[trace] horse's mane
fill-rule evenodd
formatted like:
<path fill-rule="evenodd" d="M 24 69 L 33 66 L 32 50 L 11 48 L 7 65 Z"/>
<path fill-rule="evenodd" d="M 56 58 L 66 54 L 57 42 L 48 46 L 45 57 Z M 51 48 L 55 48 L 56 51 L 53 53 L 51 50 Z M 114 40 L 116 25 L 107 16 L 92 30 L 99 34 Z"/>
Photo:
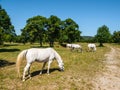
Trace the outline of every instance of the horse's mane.
<path fill-rule="evenodd" d="M 62 63 L 62 60 L 60 55 L 53 49 L 55 57 L 58 62 L 58 63 Z"/>

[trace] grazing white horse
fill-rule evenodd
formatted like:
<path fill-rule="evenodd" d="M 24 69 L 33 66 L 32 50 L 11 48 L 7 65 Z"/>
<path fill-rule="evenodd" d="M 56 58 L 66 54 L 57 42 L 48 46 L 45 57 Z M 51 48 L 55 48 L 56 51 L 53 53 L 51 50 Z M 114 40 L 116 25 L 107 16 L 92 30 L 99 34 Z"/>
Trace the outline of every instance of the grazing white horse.
<path fill-rule="evenodd" d="M 96 45 L 94 44 L 88 44 L 88 47 L 89 51 L 94 51 L 92 52 L 96 51 Z"/>
<path fill-rule="evenodd" d="M 67 49 L 68 48 L 72 48 L 71 47 L 72 44 L 66 44 Z"/>
<path fill-rule="evenodd" d="M 73 50 L 77 49 L 75 50 L 82 52 L 82 47 L 78 44 L 71 44 L 71 49 Z"/>
<path fill-rule="evenodd" d="M 26 59 L 27 63 L 24 69 L 23 76 L 23 81 L 25 81 L 25 75 L 28 70 L 28 74 L 30 78 L 30 67 L 32 63 L 36 61 L 40 62 L 44 62 L 42 69 L 40 73 L 41 75 L 42 73 L 42 72 L 47 62 L 48 62 L 48 67 L 47 72 L 49 75 L 49 71 L 50 65 L 55 57 L 55 59 L 56 59 L 59 65 L 60 70 L 63 71 L 64 69 L 64 64 L 62 60 L 60 55 L 52 48 L 40 48 L 42 49 L 38 48 L 32 48 L 30 49 L 24 50 L 18 55 L 16 65 L 19 76 L 20 76 L 20 69 L 19 71 L 20 67 L 21 60 Z"/>

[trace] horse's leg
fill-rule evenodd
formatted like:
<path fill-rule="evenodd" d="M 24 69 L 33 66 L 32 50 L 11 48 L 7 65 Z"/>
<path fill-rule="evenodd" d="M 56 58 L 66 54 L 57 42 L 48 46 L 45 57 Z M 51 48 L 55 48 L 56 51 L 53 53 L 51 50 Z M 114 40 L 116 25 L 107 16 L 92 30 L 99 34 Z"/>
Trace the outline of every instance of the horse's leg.
<path fill-rule="evenodd" d="M 72 52 L 74 49 L 74 47 L 72 47 L 71 50 Z"/>
<path fill-rule="evenodd" d="M 95 52 L 95 48 L 93 48 L 93 52 Z"/>
<path fill-rule="evenodd" d="M 78 49 L 80 48 L 75 49 L 77 50 L 77 52 L 81 51 Z"/>
<path fill-rule="evenodd" d="M 28 69 L 28 77 L 31 78 L 30 70 L 30 66 Z"/>
<path fill-rule="evenodd" d="M 49 76 L 49 71 L 50 65 L 52 62 L 51 58 L 48 62 L 48 69 L 47 72 Z"/>
<path fill-rule="evenodd" d="M 78 51 L 76 52 L 80 52 L 80 48 L 75 49 Z"/>
<path fill-rule="evenodd" d="M 25 75 L 26 73 L 29 69 L 31 64 L 29 63 L 28 62 L 24 69 L 23 76 L 23 81 L 25 81 Z"/>
<path fill-rule="evenodd" d="M 92 47 L 92 52 L 94 52 L 94 47 Z"/>
<path fill-rule="evenodd" d="M 91 47 L 89 47 L 89 53 L 91 51 Z"/>
<path fill-rule="evenodd" d="M 82 54 L 83 51 L 82 48 L 80 48 Z"/>
<path fill-rule="evenodd" d="M 47 62 L 44 62 L 44 63 L 41 70 L 39 74 L 42 74 L 42 72 Z"/>
<path fill-rule="evenodd" d="M 78 48 L 78 52 L 81 52 L 81 48 Z"/>

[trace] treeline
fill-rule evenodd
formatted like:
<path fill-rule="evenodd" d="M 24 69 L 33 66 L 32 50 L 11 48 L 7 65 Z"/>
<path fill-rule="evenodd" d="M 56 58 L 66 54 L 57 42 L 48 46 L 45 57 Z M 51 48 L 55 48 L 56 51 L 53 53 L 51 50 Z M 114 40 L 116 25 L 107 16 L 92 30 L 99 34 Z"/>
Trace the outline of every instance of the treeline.
<path fill-rule="evenodd" d="M 18 40 L 18 42 L 22 42 L 24 43 L 28 42 L 33 43 L 36 41 L 38 41 L 42 47 L 42 43 L 45 42 L 49 42 L 51 47 L 52 46 L 53 46 L 55 41 L 61 43 L 66 42 L 73 43 L 71 42 L 76 42 L 80 41 L 80 36 L 81 32 L 80 32 L 78 24 L 70 18 L 67 19 L 63 21 L 61 21 L 61 19 L 56 16 L 52 15 L 48 18 L 41 16 L 35 16 L 33 17 L 28 19 L 24 28 L 21 30 L 22 32 L 20 36 L 20 40 Z"/>
<path fill-rule="evenodd" d="M 48 42 L 50 42 L 49 43 L 51 47 L 54 46 L 54 42 L 59 42 L 60 44 L 65 43 L 83 42 L 99 42 L 101 47 L 102 45 L 103 47 L 103 43 L 109 42 L 120 43 L 120 31 L 114 31 L 114 33 L 112 34 L 110 33 L 109 28 L 105 25 L 102 26 L 98 28 L 97 33 L 95 36 L 91 37 L 85 37 L 81 36 L 81 32 L 78 25 L 75 21 L 70 18 L 64 19 L 66 20 L 61 20 L 59 17 L 52 15 L 48 18 L 44 17 L 45 16 L 40 16 L 40 15 L 29 18 L 26 20 L 26 24 L 22 30 L 21 28 L 21 35 L 16 35 L 15 31 L 14 26 L 13 26 L 9 16 L 5 10 L 0 5 L 0 45 L 2 45 L 4 41 L 5 42 L 13 42 L 24 43 L 30 42 L 31 44 L 35 42 L 39 42 L 41 47 L 43 43 Z"/>

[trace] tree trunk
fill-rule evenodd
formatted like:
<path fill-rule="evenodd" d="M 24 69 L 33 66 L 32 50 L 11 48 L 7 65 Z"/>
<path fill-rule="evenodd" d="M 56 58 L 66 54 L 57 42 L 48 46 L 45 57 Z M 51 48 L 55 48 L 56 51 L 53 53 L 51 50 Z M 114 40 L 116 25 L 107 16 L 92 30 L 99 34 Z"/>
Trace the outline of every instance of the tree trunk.
<path fill-rule="evenodd" d="M 39 36 L 39 42 L 40 40 L 39 44 L 40 42 L 40 47 L 42 47 L 42 38 L 43 37 Z"/>
<path fill-rule="evenodd" d="M 42 41 L 40 41 L 40 47 L 42 47 Z"/>
<path fill-rule="evenodd" d="M 2 35 L 0 35 L 0 45 L 3 45 Z"/>
<path fill-rule="evenodd" d="M 54 42 L 52 41 L 50 41 L 50 47 L 54 47 Z"/>
<path fill-rule="evenodd" d="M 102 47 L 104 46 L 102 42 L 100 42 L 99 46 Z"/>

